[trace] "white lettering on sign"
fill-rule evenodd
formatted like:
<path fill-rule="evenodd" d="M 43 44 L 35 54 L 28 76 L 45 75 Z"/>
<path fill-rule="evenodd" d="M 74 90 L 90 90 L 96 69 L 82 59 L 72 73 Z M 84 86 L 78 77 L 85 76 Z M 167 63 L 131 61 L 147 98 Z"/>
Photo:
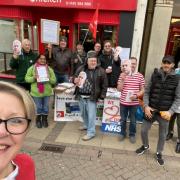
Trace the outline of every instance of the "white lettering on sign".
<path fill-rule="evenodd" d="M 120 126 L 112 125 L 106 125 L 105 127 L 105 131 L 116 132 L 121 132 L 121 127 Z"/>
<path fill-rule="evenodd" d="M 48 2 L 53 3 L 61 3 L 62 0 L 29 0 L 32 2 L 39 2 L 50 3 Z"/>
<path fill-rule="evenodd" d="M 73 6 L 92 6 L 92 3 L 91 2 L 77 1 L 66 1 L 66 5 Z"/>

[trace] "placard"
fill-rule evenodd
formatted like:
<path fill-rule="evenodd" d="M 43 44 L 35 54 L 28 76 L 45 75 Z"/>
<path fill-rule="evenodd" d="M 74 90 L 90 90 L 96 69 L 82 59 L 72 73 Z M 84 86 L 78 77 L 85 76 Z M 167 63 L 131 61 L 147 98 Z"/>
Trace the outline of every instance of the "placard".
<path fill-rule="evenodd" d="M 102 131 L 107 132 L 115 133 L 119 133 L 121 132 L 120 119 L 121 119 L 120 114 L 120 100 L 115 98 L 114 99 L 110 98 L 106 98 L 104 101 L 103 117 L 102 120 L 102 128 L 101 126 Z"/>
<path fill-rule="evenodd" d="M 59 43 L 59 34 L 60 22 L 58 21 L 49 20 L 45 19 L 41 19 L 41 42 L 44 43 L 48 43 L 58 45 Z"/>

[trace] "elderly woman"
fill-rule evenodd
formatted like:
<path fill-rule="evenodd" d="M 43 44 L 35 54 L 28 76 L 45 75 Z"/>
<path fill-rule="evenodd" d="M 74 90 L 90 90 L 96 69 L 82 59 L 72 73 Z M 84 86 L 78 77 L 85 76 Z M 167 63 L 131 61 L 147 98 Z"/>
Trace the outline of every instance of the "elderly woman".
<path fill-rule="evenodd" d="M 24 179 L 29 180 L 35 180 L 35 173 L 33 159 L 32 161 L 31 157 L 25 154 L 17 154 L 20 150 L 23 143 L 25 137 L 29 129 L 31 122 L 35 120 L 35 106 L 33 101 L 29 94 L 24 90 L 17 86 L 16 85 L 1 81 L 0 84 L 0 142 L 0 179 L 10 180 L 20 180 Z"/>

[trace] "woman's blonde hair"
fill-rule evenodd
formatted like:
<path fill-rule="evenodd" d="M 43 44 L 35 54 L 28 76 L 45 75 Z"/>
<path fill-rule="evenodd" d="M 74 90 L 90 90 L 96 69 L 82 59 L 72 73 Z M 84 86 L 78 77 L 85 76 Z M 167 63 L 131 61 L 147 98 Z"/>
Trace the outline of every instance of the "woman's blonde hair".
<path fill-rule="evenodd" d="M 30 95 L 30 94 L 20 87 L 12 83 L 7 82 L 3 81 L 0 81 L 0 94 L 1 92 L 6 93 L 8 93 L 13 95 L 17 97 L 23 104 L 25 110 L 26 118 L 28 119 L 32 119 L 30 120 L 34 121 L 36 117 L 36 110 L 34 102 Z M 1 103 L 3 103 L 2 101 Z"/>

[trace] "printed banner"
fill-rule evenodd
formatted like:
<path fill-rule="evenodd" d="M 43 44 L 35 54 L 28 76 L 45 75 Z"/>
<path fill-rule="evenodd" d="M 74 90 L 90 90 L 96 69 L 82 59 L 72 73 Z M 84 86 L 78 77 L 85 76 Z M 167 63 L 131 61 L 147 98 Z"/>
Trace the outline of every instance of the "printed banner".
<path fill-rule="evenodd" d="M 74 95 L 69 94 L 65 93 L 56 93 L 55 96 L 55 103 L 54 120 L 57 121 L 82 121 L 82 119 L 79 106 L 79 103 L 76 99 L 75 101 Z M 96 125 L 101 125 L 102 121 L 103 107 L 104 101 L 100 101 L 98 102 L 97 103 L 97 112 L 96 121 Z"/>

